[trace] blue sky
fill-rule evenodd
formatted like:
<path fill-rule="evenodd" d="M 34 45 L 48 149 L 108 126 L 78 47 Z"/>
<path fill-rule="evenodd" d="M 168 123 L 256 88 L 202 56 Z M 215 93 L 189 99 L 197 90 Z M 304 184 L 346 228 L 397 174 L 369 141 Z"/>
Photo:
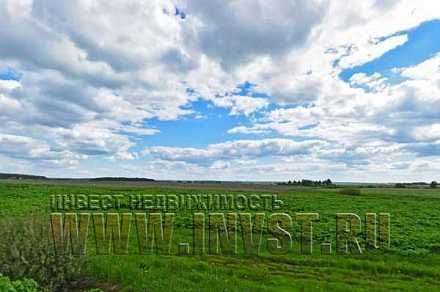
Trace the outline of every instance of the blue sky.
<path fill-rule="evenodd" d="M 186 107 L 194 111 L 194 115 L 179 120 L 163 121 L 156 119 L 149 121 L 147 125 L 160 130 L 159 134 L 144 138 L 141 146 L 170 146 L 203 148 L 215 143 L 220 143 L 226 140 L 257 139 L 262 135 L 250 134 L 246 135 L 240 134 L 227 134 L 228 130 L 240 125 L 248 125 L 252 124 L 251 120 L 262 116 L 265 112 L 269 112 L 278 108 L 294 107 L 298 104 L 284 105 L 271 102 L 271 97 L 267 94 L 261 92 L 257 93 L 252 92 L 252 84 L 248 82 L 237 86 L 238 94 L 266 98 L 270 104 L 265 108 L 249 116 L 241 115 L 230 115 L 228 109 L 216 107 L 211 102 L 201 99 L 189 104 Z M 362 73 L 369 75 L 379 73 L 388 78 L 388 82 L 399 83 L 403 80 L 400 74 L 391 71 L 396 68 L 412 67 L 431 58 L 440 52 L 440 43 L 438 39 L 440 32 L 440 20 L 431 20 L 405 31 L 400 31 L 383 39 L 397 35 L 408 34 L 408 42 L 387 52 L 378 58 L 364 64 L 343 70 L 339 75 L 342 80 L 346 82 L 355 74 Z M 266 133 L 264 137 L 274 138 L 278 135 Z M 193 118 L 199 115 L 202 117 Z"/>
<path fill-rule="evenodd" d="M 83 2 L 60 5 L 39 0 L 5 0 L 0 3 L 0 109 L 0 172 L 20 172 L 60 177 L 127 176 L 166 179 L 281 180 L 305 178 L 379 182 L 439 180 L 440 166 L 440 26 L 439 5 L 433 2 L 391 1 L 386 6 L 375 0 L 362 1 L 346 7 L 339 1 L 287 2 L 280 0 L 261 2 L 174 0 L 127 3 L 123 1 L 95 1 L 93 9 Z"/>
<path fill-rule="evenodd" d="M 377 72 L 388 77 L 393 78 L 395 74 L 393 74 L 392 69 L 397 68 L 411 67 L 421 63 L 434 56 L 440 51 L 440 43 L 437 38 L 440 34 L 440 19 L 436 19 L 422 23 L 418 26 L 405 31 L 400 31 L 388 37 L 404 34 L 408 36 L 408 41 L 402 45 L 395 48 L 387 52 L 378 58 L 364 64 L 351 68 L 345 70 L 341 72 L 340 77 L 345 81 L 349 80 L 352 75 L 358 73 L 364 73 L 370 75 Z"/>
<path fill-rule="evenodd" d="M 231 134 L 227 131 L 239 125 L 251 125 L 251 120 L 261 116 L 263 112 L 280 107 L 276 104 L 270 104 L 260 112 L 254 112 L 250 117 L 243 114 L 231 115 L 229 109 L 215 106 L 212 102 L 201 99 L 187 105 L 186 107 L 195 113 L 179 120 L 163 121 L 156 119 L 147 121 L 147 125 L 160 130 L 159 134 L 149 137 L 145 137 L 141 146 L 169 146 L 202 148 L 214 143 L 220 143 L 226 140 L 255 139 L 260 138 L 260 135 L 255 135 Z M 271 99 L 267 94 L 259 92 L 252 92 L 252 84 L 247 83 L 237 85 L 236 94 L 244 96 L 247 95 L 267 99 L 269 103 Z M 274 137 L 274 135 L 266 134 L 265 137 Z"/>
<path fill-rule="evenodd" d="M 12 80 L 19 81 L 21 78 L 21 74 L 13 69 L 9 67 L 6 67 L 8 68 L 4 68 L 1 72 L 0 70 L 0 80 Z"/>

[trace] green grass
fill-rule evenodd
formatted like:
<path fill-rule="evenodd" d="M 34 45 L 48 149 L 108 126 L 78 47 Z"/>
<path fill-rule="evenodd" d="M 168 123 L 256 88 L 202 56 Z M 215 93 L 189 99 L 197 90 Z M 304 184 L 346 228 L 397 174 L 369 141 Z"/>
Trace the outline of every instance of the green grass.
<path fill-rule="evenodd" d="M 315 212 L 320 214 L 320 220 L 314 224 L 314 239 L 317 244 L 330 240 L 334 243 L 335 227 L 335 214 L 341 212 L 356 213 L 362 217 L 369 212 L 377 213 L 384 212 L 391 214 L 391 250 L 355 256 L 319 255 L 319 246 L 315 247 L 315 254 L 308 256 L 299 254 L 297 244 L 292 252 L 284 256 L 274 256 L 264 253 L 260 258 L 211 256 L 197 257 L 169 256 L 99 256 L 89 255 L 86 275 L 101 281 L 118 284 L 122 291 L 194 291 L 372 291 L 418 291 L 422 289 L 440 289 L 440 189 L 394 189 L 364 188 L 359 196 L 343 195 L 337 189 L 293 188 L 289 191 L 277 194 L 288 205 L 282 211 L 293 215 L 297 212 Z M 196 190 L 172 188 L 148 188 L 124 186 L 94 186 L 29 184 L 2 182 L 0 186 L 0 216 L 25 216 L 33 212 L 49 213 L 49 197 L 53 194 L 181 194 L 199 193 L 217 194 L 228 191 L 210 190 Z M 179 212 L 176 216 L 175 238 L 176 243 L 190 238 L 191 212 Z M 296 222 L 292 231 L 295 243 L 297 242 L 300 226 Z M 136 249 L 133 243 L 129 249 Z"/>

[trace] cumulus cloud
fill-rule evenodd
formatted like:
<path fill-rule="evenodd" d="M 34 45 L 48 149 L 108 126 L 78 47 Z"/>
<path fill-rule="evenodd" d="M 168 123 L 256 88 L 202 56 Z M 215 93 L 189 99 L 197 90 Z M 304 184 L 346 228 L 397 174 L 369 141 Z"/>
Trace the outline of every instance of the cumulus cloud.
<path fill-rule="evenodd" d="M 191 98 L 185 94 L 185 88 L 175 76 L 172 80 L 161 79 L 158 83 L 157 68 L 150 69 L 151 62 L 155 61 L 154 67 L 160 66 L 161 53 L 169 48 L 175 48 L 176 44 L 168 39 L 170 33 L 177 30 L 175 18 L 162 13 L 163 5 L 171 7 L 171 3 L 113 3 L 107 6 L 104 1 L 93 3 L 83 1 L 62 5 L 50 1 L 36 0 L 32 1 L 1 1 L 0 6 L 0 35 L 3 41 L 0 45 L 0 69 L 11 66 L 21 74 L 20 80 L 0 81 L 0 118 L 3 122 L 2 132 L 26 136 L 43 144 L 54 144 L 57 148 L 81 155 L 132 158 L 136 155 L 128 149 L 135 144 L 130 141 L 129 135 L 153 135 L 159 131 L 145 126 L 144 120 L 153 118 L 164 119 L 175 119 L 190 112 L 182 108 Z M 133 32 L 140 29 L 145 34 L 133 36 Z M 159 13 L 156 19 L 148 16 L 152 13 Z M 135 21 L 130 21 L 135 13 Z M 142 23 L 148 19 L 151 23 Z"/>
<path fill-rule="evenodd" d="M 349 82 L 338 80 L 333 88 L 329 86 L 327 91 L 318 92 L 316 104 L 307 107 L 301 106 L 277 109 L 267 112 L 262 118 L 258 119 L 250 127 L 241 126 L 230 129 L 229 134 L 243 134 L 276 133 L 280 135 L 306 139 L 319 139 L 332 142 L 339 147 L 320 150 L 320 158 L 330 162 L 342 162 L 347 165 L 360 164 L 372 164 L 376 162 L 382 164 L 389 159 L 395 160 L 429 156 L 434 157 L 439 154 L 439 119 L 437 111 L 440 107 L 439 67 L 440 61 L 439 56 L 434 56 L 426 61 L 412 67 L 397 70 L 405 79 L 399 83 L 392 83 L 386 78 L 377 73 L 369 75 L 362 73 L 353 75 Z M 383 161 L 375 160 L 379 157 L 383 157 Z M 385 150 L 388 155 L 383 155 Z M 370 145 L 367 149 L 364 145 Z"/>
<path fill-rule="evenodd" d="M 297 47 L 303 46 L 307 41 L 312 33 L 315 26 L 321 22 L 326 13 L 328 2 L 319 0 L 308 1 L 304 0 L 287 1 L 277 0 L 268 2 L 260 0 L 256 1 L 223 1 L 217 0 L 213 1 L 189 0 L 182 3 L 187 12 L 188 20 L 183 27 L 186 40 L 197 50 L 211 57 L 228 69 L 251 61 L 256 57 L 267 55 L 277 57 Z"/>
<path fill-rule="evenodd" d="M 0 154 L 19 159 L 24 159 L 50 162 L 54 164 L 63 165 L 76 164 L 78 160 L 85 159 L 87 156 L 75 154 L 69 151 L 55 149 L 46 143 L 27 137 L 21 136 L 0 134 Z"/>
<path fill-rule="evenodd" d="M 210 165 L 214 163 L 218 163 L 224 160 L 234 160 L 243 158 L 250 159 L 259 158 L 269 156 L 290 156 L 311 154 L 313 148 L 324 144 L 323 142 L 310 140 L 308 141 L 298 142 L 286 139 L 267 139 L 263 140 L 244 140 L 234 141 L 216 144 L 211 145 L 205 149 L 189 148 L 163 147 L 152 147 L 145 150 L 143 154 L 148 154 L 161 160 L 170 161 L 179 161 L 202 165 Z"/>
<path fill-rule="evenodd" d="M 342 68 L 351 68 L 363 64 L 367 62 L 375 59 L 381 56 L 385 53 L 401 45 L 402 45 L 408 41 L 407 35 L 399 35 L 397 36 L 390 37 L 383 40 L 370 40 L 367 45 L 359 48 L 354 46 L 349 46 L 349 53 L 343 57 L 339 60 L 338 65 Z"/>
<path fill-rule="evenodd" d="M 262 98 L 257 98 L 248 96 L 234 95 L 229 96 L 219 97 L 212 100 L 212 101 L 215 106 L 229 108 L 231 109 L 230 114 L 233 115 L 241 114 L 248 115 L 257 111 L 269 105 L 269 103 L 266 99 Z"/>
<path fill-rule="evenodd" d="M 440 140 L 440 123 L 437 123 L 433 124 L 416 127 L 414 128 L 413 133 L 412 133 L 415 139 L 419 141 Z"/>
<path fill-rule="evenodd" d="M 376 73 L 369 75 L 362 73 L 353 75 L 348 84 L 340 80 L 334 88 L 318 95 L 318 101 L 313 105 L 308 107 L 300 106 L 287 109 L 283 108 L 270 111 L 249 129 L 262 130 L 274 130 L 283 135 L 302 135 L 306 136 L 315 135 L 325 138 L 335 135 L 337 137 L 346 132 L 351 134 L 367 131 L 376 132 L 376 137 L 385 134 L 390 136 L 405 132 L 410 135 L 409 129 L 414 129 L 415 137 L 422 137 L 430 135 L 438 121 L 438 117 L 435 112 L 440 105 L 439 69 L 440 57 L 435 56 L 427 61 L 401 71 L 401 75 L 405 77 L 405 81 L 395 84 L 391 83 L 385 78 Z M 245 128 L 241 128 L 241 132 L 245 132 Z M 359 84 L 364 88 L 358 88 Z"/>
<path fill-rule="evenodd" d="M 155 160 L 151 167 L 167 169 L 192 170 L 203 176 L 203 167 L 220 170 L 237 169 L 228 175 L 233 178 L 245 166 L 238 162 L 256 160 L 254 167 L 286 173 L 293 168 L 287 163 L 260 165 L 265 158 L 301 157 L 307 154 L 316 171 L 324 170 L 326 161 L 334 162 L 342 173 L 346 167 L 371 167 L 376 160 L 392 165 L 386 158 L 407 160 L 438 154 L 438 110 L 440 106 L 440 72 L 438 55 L 409 68 L 396 68 L 393 72 L 402 79 L 395 83 L 379 73 L 357 73 L 346 82 L 340 78 L 341 71 L 371 61 L 408 41 L 408 30 L 438 16 L 439 4 L 434 1 L 379 1 L 375 0 L 346 2 L 325 0 L 265 1 L 210 1 L 188 0 L 146 1 L 72 1 L 65 3 L 43 0 L 0 0 L 0 72 L 9 67 L 20 74 L 9 80 L 0 80 L 1 155 L 11 165 L 17 161 L 47 161 L 71 164 L 97 159 L 99 164 L 105 165 L 104 159 L 130 160 L 134 169 L 140 169 L 141 158 L 138 152 L 145 137 L 161 133 L 162 128 L 149 126 L 150 121 L 178 121 L 202 116 L 190 106 L 194 101 L 202 101 L 228 110 L 230 115 L 243 117 L 244 122 L 228 130 L 229 134 L 273 135 L 281 139 L 240 140 L 213 144 L 205 148 L 151 147 L 146 151 Z M 248 82 L 256 85 L 246 93 L 238 92 L 237 86 Z M 404 168 L 394 165 L 388 169 L 416 169 L 411 166 Z M 14 144 L 15 150 L 8 150 Z"/>

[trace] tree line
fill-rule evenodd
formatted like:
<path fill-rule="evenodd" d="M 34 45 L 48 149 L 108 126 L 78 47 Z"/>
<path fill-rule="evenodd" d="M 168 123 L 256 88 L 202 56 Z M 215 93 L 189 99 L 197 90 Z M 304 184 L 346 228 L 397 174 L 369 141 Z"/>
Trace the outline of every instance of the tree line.
<path fill-rule="evenodd" d="M 295 181 L 297 180 L 290 180 L 286 182 L 282 182 L 277 184 L 280 185 L 286 185 L 299 186 L 318 187 L 327 187 L 334 186 L 334 184 L 330 179 L 322 180 L 312 180 L 302 179 L 302 180 Z"/>
<path fill-rule="evenodd" d="M 412 186 L 428 186 L 432 188 L 436 188 L 440 185 L 439 184 L 437 181 L 433 181 L 430 183 L 423 182 L 405 183 L 396 183 L 395 186 L 397 188 L 406 188 L 407 186 L 411 187 Z"/>

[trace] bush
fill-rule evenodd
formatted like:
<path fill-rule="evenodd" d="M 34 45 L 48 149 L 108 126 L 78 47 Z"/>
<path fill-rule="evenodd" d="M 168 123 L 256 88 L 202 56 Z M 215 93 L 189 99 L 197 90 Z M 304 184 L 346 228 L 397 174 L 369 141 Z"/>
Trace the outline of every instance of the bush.
<path fill-rule="evenodd" d="M 0 291 L 15 292 L 36 292 L 41 291 L 38 287 L 37 283 L 35 281 L 27 279 L 20 280 L 14 281 L 10 281 L 10 279 L 0 274 Z"/>
<path fill-rule="evenodd" d="M 344 189 L 340 189 L 339 193 L 345 195 L 357 196 L 361 195 L 361 191 L 359 189 L 351 188 L 342 188 Z"/>
<path fill-rule="evenodd" d="M 43 288 L 50 291 L 58 291 L 67 290 L 70 284 L 78 280 L 85 259 L 68 255 L 55 255 L 54 247 L 49 235 L 49 219 L 41 216 L 31 216 L 27 218 L 7 218 L 0 221 L 0 273 L 14 279 L 30 278 L 33 279 Z"/>

